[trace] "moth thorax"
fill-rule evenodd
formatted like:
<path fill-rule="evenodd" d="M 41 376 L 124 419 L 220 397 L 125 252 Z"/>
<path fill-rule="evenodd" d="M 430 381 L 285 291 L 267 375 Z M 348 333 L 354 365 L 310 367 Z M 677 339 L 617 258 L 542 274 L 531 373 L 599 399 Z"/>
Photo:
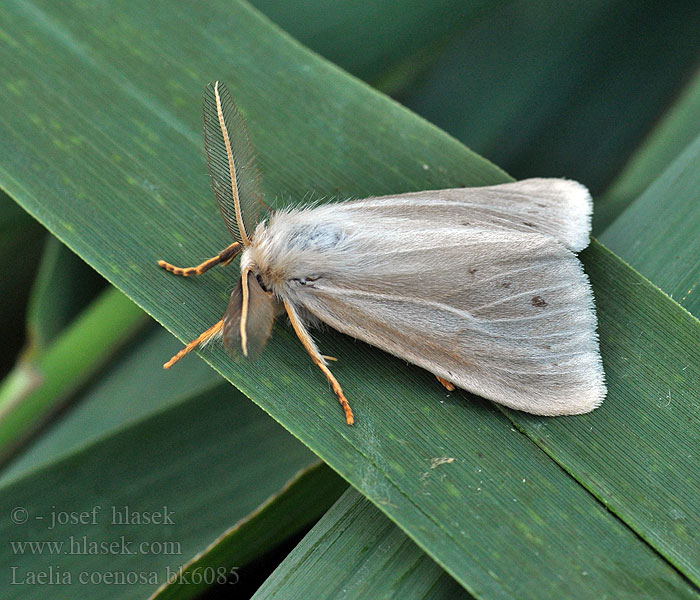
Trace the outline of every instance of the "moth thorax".
<path fill-rule="evenodd" d="M 257 270 L 256 267 L 257 266 L 252 253 L 253 248 L 249 245 L 243 252 L 241 256 L 240 265 L 240 269 L 242 273 L 247 270 Z"/>

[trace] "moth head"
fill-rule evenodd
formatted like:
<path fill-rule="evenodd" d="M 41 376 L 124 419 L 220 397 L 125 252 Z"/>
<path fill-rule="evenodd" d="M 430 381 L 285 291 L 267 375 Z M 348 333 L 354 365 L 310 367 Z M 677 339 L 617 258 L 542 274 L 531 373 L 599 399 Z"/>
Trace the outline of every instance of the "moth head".
<path fill-rule="evenodd" d="M 253 272 L 259 285 L 264 291 L 271 292 L 279 296 L 283 295 L 286 282 L 289 278 L 288 271 L 288 264 L 284 252 L 280 252 L 280 241 L 271 233 L 264 222 L 257 226 L 250 244 L 244 251 L 241 257 L 240 269 L 243 273 L 247 268 Z"/>
<path fill-rule="evenodd" d="M 243 269 L 241 277 L 233 291 L 224 317 L 223 334 L 223 341 L 230 354 L 235 359 L 247 358 L 254 359 L 258 357 L 264 348 L 270 336 L 275 317 L 280 313 L 281 305 L 276 299 L 273 293 L 267 289 L 261 275 L 254 266 Z"/>

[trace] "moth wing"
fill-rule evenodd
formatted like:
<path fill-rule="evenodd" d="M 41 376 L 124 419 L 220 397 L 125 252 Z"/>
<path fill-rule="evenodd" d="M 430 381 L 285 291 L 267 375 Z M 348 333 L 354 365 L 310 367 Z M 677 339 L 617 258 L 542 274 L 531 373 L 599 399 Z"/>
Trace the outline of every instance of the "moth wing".
<path fill-rule="evenodd" d="M 374 267 L 364 271 L 351 269 L 320 278 L 304 288 L 299 300 L 311 314 L 332 327 L 422 367 L 464 389 L 507 406 L 539 415 L 581 414 L 592 410 L 602 402 L 606 392 L 596 333 L 596 320 L 589 282 L 576 255 L 548 236 L 507 231 L 462 228 L 426 231 L 424 239 L 435 240 L 431 248 L 397 249 L 410 230 L 396 229 L 370 250 Z"/>
<path fill-rule="evenodd" d="M 371 214 L 376 218 L 401 216 L 401 219 L 448 226 L 477 226 L 548 235 L 559 241 L 572 251 L 578 252 L 588 245 L 591 226 L 592 200 L 586 187 L 575 181 L 553 178 L 534 178 L 515 182 L 491 186 L 461 188 L 418 192 L 400 195 L 378 197 L 332 205 L 340 210 L 367 215 Z"/>
<path fill-rule="evenodd" d="M 209 83 L 205 91 L 203 101 L 204 143 L 212 188 L 226 225 L 236 241 L 247 244 L 247 240 L 253 233 L 263 210 L 262 194 L 260 188 L 260 174 L 244 120 L 232 99 L 227 87 L 219 82 Z"/>
<path fill-rule="evenodd" d="M 248 359 L 255 360 L 262 352 L 271 334 L 274 320 L 278 313 L 275 300 L 261 288 L 255 276 L 249 270 L 248 275 L 249 304 L 246 325 Z M 240 326 L 243 300 L 242 285 L 240 279 L 232 294 L 224 317 L 223 336 L 224 344 L 231 357 L 239 361 L 245 358 L 242 351 Z"/>

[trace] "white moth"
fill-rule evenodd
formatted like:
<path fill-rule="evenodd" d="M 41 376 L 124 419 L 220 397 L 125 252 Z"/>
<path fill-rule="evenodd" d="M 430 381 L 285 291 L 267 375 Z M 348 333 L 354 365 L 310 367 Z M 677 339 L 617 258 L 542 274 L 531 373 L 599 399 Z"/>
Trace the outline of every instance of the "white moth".
<path fill-rule="evenodd" d="M 178 275 L 200 274 L 217 264 L 228 264 L 241 251 L 241 277 L 223 318 L 163 365 L 167 368 L 197 346 L 219 335 L 233 358 L 258 356 L 269 338 L 275 316 L 285 311 L 303 346 L 328 379 L 345 412 L 347 424 L 355 422 L 341 388 L 308 331 L 308 325 L 319 321 L 430 371 L 450 390 L 454 385 L 509 407 L 539 415 L 569 415 L 589 412 L 601 404 L 606 392 L 596 333 L 596 320 L 590 284 L 575 253 L 588 246 L 592 203 L 586 187 L 564 179 L 534 179 L 494 186 L 427 191 L 276 211 L 264 217 L 257 169 L 244 123 L 225 86 L 217 82 L 208 86 L 204 98 L 204 137 L 213 190 L 227 226 L 236 241 L 218 255 L 196 267 L 182 269 L 160 260 L 160 266 Z"/>

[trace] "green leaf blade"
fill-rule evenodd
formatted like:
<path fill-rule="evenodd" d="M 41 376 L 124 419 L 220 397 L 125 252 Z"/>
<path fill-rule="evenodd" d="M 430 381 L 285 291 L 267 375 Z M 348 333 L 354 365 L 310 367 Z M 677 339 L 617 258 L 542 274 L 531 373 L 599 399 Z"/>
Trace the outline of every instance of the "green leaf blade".
<path fill-rule="evenodd" d="M 181 565 L 209 546 L 226 529 L 247 518 L 303 470 L 318 462 L 312 454 L 231 387 L 226 383 L 112 434 L 63 459 L 0 487 L 0 508 L 7 517 L 0 522 L 2 540 L 18 542 L 0 555 L 4 597 L 27 600 L 46 597 L 46 584 L 31 583 L 35 573 L 54 573 L 54 582 L 68 576 L 70 582 L 50 587 L 52 597 L 144 598 L 173 576 Z M 243 565 L 230 563 L 237 558 L 244 560 L 271 547 L 276 539 L 317 516 L 324 501 L 321 496 L 306 516 L 301 506 L 290 518 L 280 516 L 276 529 L 262 523 L 255 524 L 260 537 L 222 559 L 225 570 Z M 59 553 L 21 551 L 22 542 L 59 542 Z M 12 510 L 18 507 L 26 510 L 27 522 L 12 520 Z M 88 512 L 81 522 L 70 522 L 69 513 L 78 514 Z M 161 516 L 145 523 L 142 515 L 159 511 Z M 335 493 L 332 482 L 324 491 L 331 496 Z M 130 578 L 133 585 L 111 583 Z"/>
<path fill-rule="evenodd" d="M 255 594 L 254 600 L 312 597 L 316 599 L 388 598 L 393 597 L 411 600 L 473 598 L 451 578 L 369 502 L 354 490 L 349 489 L 334 505 L 286 558 Z"/>
<path fill-rule="evenodd" d="M 184 340 L 192 338 L 221 317 L 235 273 L 221 268 L 193 281 L 174 278 L 156 267 L 158 257 L 183 264 L 199 262 L 230 243 L 209 193 L 197 132 L 201 89 L 211 78 L 226 80 L 245 115 L 266 176 L 267 198 L 278 206 L 309 194 L 338 198 L 504 181 L 508 176 L 443 133 L 304 50 L 243 4 L 212 2 L 188 12 L 153 2 L 137 12 L 129 3 L 101 5 L 93 9 L 44 1 L 33 5 L 7 4 L 1 9 L 14 18 L 20 50 L 0 49 L 13 86 L 24 80 L 33 94 L 17 95 L 7 86 L 1 89 L 8 108 L 0 116 L 0 130 L 14 149 L 0 148 L 0 184 L 86 260 Z M 290 330 L 279 322 L 266 352 L 257 364 L 233 365 L 220 348 L 207 348 L 202 354 L 217 369 L 360 490 L 463 585 L 485 597 L 560 597 L 572 589 L 668 592 L 693 597 L 695 588 L 622 524 L 492 406 L 460 392 L 448 397 L 429 374 L 330 331 L 317 335 L 323 352 L 341 358 L 333 371 L 344 386 L 358 418 L 355 428 L 346 427 L 334 398 Z M 557 458 L 625 520 L 646 533 L 646 540 L 668 557 L 672 527 L 643 528 L 644 505 L 636 512 L 620 501 L 621 483 L 609 469 L 598 478 L 568 457 L 557 441 Z M 642 278 L 627 278 L 625 265 L 598 249 L 590 257 L 603 262 L 610 278 L 619 275 L 628 283 L 621 293 L 642 305 L 654 291 Z M 590 416 L 566 421 L 578 429 L 605 417 L 608 404 L 623 410 L 634 398 L 622 394 L 625 372 L 612 362 L 607 377 L 616 382 L 604 407 Z M 697 323 L 667 304 L 668 319 L 679 321 L 688 349 L 697 348 Z M 619 422 L 615 460 L 642 479 L 647 474 L 626 456 L 625 432 Z M 145 18 L 161 24 L 148 39 L 136 43 L 130 35 Z M 655 317 L 641 311 L 650 334 L 664 340 Z M 611 570 L 607 548 L 622 547 L 620 563 Z M 27 47 L 54 57 L 49 70 Z M 691 560 L 681 563 L 685 577 L 694 577 Z M 624 350 L 634 356 L 635 340 L 626 336 Z M 687 377 L 675 383 L 685 398 Z M 698 427 L 678 420 L 679 431 Z M 456 459 L 431 470 L 435 460 Z M 671 515 L 653 515 L 672 526 Z M 580 562 L 596 567 L 584 575 Z M 37 173 L 27 171 L 26 162 L 37 165 Z M 46 116 L 49 105 L 58 127 Z"/>

